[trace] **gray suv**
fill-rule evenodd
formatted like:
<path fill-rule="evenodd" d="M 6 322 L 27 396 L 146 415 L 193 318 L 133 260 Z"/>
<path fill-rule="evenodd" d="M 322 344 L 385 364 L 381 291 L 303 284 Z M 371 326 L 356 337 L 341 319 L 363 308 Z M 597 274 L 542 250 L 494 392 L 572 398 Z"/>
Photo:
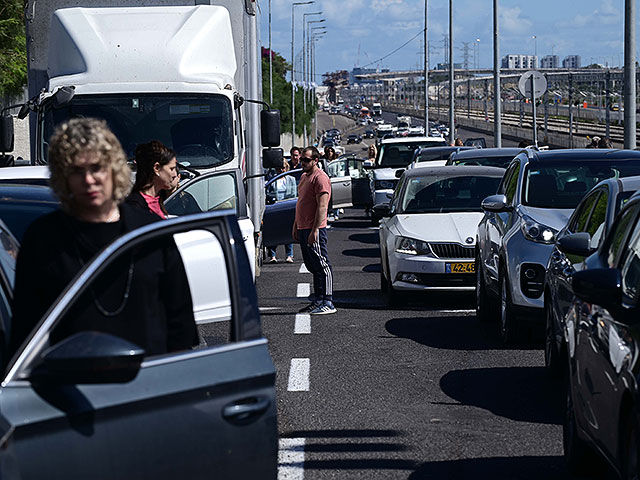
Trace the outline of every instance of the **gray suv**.
<path fill-rule="evenodd" d="M 605 178 L 640 175 L 640 152 L 624 150 L 559 150 L 539 152 L 527 149 L 516 156 L 507 169 L 496 195 L 488 197 L 481 203 L 485 214 L 478 227 L 476 247 L 476 304 L 478 319 L 487 320 L 494 318 L 493 307 L 499 307 L 500 329 L 504 343 L 511 343 L 519 337 L 523 320 L 530 319 L 544 326 L 544 291 L 545 271 L 558 231 L 563 228 L 572 212 L 587 191 Z"/>

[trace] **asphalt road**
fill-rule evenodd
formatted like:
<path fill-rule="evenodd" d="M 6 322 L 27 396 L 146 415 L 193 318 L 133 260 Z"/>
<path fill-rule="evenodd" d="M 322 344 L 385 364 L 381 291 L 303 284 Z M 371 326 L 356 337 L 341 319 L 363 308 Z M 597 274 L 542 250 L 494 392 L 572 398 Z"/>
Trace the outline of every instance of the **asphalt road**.
<path fill-rule="evenodd" d="M 297 311 L 307 304 L 305 285 L 313 282 L 310 273 L 301 273 L 300 248 L 295 244 L 295 264 L 265 264 L 256 283 L 265 331 L 277 369 L 277 388 L 281 454 L 280 479 L 568 479 L 562 455 L 562 396 L 545 375 L 541 340 L 509 349 L 502 346 L 496 324 L 482 324 L 475 318 L 473 294 L 411 295 L 402 308 L 389 309 L 380 290 L 380 264 L 377 226 L 372 228 L 362 209 L 348 209 L 329 229 L 329 255 L 334 269 L 334 299 L 338 312 L 333 315 L 296 319 Z M 366 144 L 346 146 L 347 151 L 366 155 Z M 349 119 L 333 115 L 338 123 Z M 279 246 L 279 259 L 285 254 Z"/>

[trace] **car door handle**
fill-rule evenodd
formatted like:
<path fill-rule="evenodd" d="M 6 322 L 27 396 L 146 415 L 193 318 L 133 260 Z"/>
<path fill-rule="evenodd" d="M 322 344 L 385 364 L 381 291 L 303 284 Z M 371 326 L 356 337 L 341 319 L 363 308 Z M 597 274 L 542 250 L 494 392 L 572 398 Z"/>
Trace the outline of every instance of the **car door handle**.
<path fill-rule="evenodd" d="M 260 397 L 251 397 L 233 402 L 225 406 L 222 413 L 223 418 L 231 423 L 238 424 L 243 424 L 249 422 L 266 411 L 272 402 L 269 397 L 262 396 Z"/>

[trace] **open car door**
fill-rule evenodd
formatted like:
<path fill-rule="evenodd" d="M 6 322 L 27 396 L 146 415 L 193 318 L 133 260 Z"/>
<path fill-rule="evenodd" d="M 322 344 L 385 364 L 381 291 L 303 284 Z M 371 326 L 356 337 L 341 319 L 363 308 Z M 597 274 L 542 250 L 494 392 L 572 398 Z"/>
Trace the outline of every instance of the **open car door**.
<path fill-rule="evenodd" d="M 114 479 L 118 478 L 199 479 L 276 478 L 278 445 L 275 394 L 275 371 L 266 340 L 262 335 L 256 294 L 242 237 L 232 211 L 187 216 L 147 225 L 119 238 L 87 264 L 55 302 L 6 368 L 0 388 L 0 478 L 69 478 Z M 213 251 L 218 258 L 217 268 L 202 268 L 199 278 L 189 280 L 213 286 L 212 277 L 223 277 L 228 283 L 230 319 L 199 326 L 200 346 L 191 349 L 148 357 L 140 347 L 118 337 L 94 331 L 79 332 L 51 345 L 52 333 L 99 279 L 102 272 L 149 242 L 170 236 L 189 235 L 195 233 L 209 240 L 202 247 L 205 257 Z"/>
<path fill-rule="evenodd" d="M 295 211 L 297 203 L 298 193 L 297 188 L 303 171 L 300 169 L 295 169 L 278 175 L 268 181 L 265 186 L 265 200 L 266 204 L 263 219 L 263 237 L 262 242 L 264 246 L 271 247 L 293 243 L 292 230 L 295 218 Z"/>
<path fill-rule="evenodd" d="M 348 168 L 348 160 L 346 157 L 331 161 L 327 166 L 327 173 L 331 182 L 331 191 L 330 208 L 340 208 L 352 206 L 352 182 Z"/>
<path fill-rule="evenodd" d="M 368 207 L 372 206 L 372 202 L 373 194 L 371 190 L 371 180 L 367 169 L 364 168 L 364 160 L 354 158 L 348 159 L 348 172 L 351 179 L 352 203 L 353 207 Z"/>

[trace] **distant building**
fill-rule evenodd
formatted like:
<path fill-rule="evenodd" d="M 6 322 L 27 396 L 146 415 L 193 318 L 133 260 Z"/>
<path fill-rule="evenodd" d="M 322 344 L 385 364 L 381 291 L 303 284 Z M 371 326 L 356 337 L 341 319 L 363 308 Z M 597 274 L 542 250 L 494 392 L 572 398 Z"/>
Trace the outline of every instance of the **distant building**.
<path fill-rule="evenodd" d="M 379 82 L 379 80 L 373 79 L 367 79 L 357 78 L 356 75 L 361 75 L 379 73 L 385 73 L 389 71 L 389 69 L 385 69 L 379 70 L 372 68 L 354 67 L 349 74 L 349 85 L 360 84 L 370 84 Z"/>
<path fill-rule="evenodd" d="M 531 55 L 507 55 L 502 58 L 502 63 L 501 67 L 508 69 L 527 69 L 538 68 L 538 57 Z"/>
<path fill-rule="evenodd" d="M 557 55 L 547 55 L 542 58 L 540 63 L 540 67 L 544 69 L 552 69 L 559 68 L 559 56 Z"/>
<path fill-rule="evenodd" d="M 562 64 L 563 68 L 575 69 L 580 68 L 581 68 L 581 56 L 579 55 L 569 55 L 563 59 Z"/>
<path fill-rule="evenodd" d="M 439 70 L 448 70 L 449 68 L 449 64 L 447 63 L 438 63 L 436 69 Z M 463 68 L 463 64 L 461 63 L 455 63 L 454 61 L 454 69 L 461 69 Z"/>

